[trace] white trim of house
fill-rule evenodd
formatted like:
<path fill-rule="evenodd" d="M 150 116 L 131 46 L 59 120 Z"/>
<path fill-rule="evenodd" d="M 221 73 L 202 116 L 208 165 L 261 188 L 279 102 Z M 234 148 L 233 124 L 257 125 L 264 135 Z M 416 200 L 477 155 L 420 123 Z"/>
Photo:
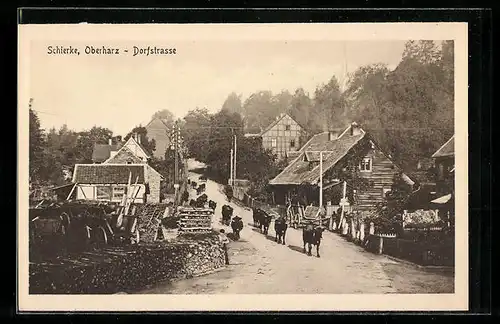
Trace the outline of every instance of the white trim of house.
<path fill-rule="evenodd" d="M 118 151 L 117 150 L 113 157 L 112 155 L 111 157 L 111 153 L 109 158 L 103 162 L 101 163 L 104 164 L 109 164 L 108 161 L 110 160 L 119 153 L 132 141 L 133 141 L 138 149 L 143 153 L 146 158 L 150 158 L 150 156 L 146 153 L 135 139 L 131 136 L 127 141 L 126 143 L 122 145 Z M 131 151 L 133 150 L 128 149 Z M 136 154 L 133 152 L 132 152 L 132 153 Z M 129 165 L 131 165 L 130 163 Z"/>

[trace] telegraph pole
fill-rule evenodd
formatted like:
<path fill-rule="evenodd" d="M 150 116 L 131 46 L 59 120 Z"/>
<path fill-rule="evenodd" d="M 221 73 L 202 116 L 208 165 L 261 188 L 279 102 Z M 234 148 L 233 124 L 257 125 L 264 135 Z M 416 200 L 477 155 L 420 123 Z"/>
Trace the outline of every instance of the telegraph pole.
<path fill-rule="evenodd" d="M 233 148 L 231 148 L 230 153 L 230 170 L 229 185 L 233 186 L 232 185 L 233 179 L 233 165 L 234 167 L 233 158 Z"/>
<path fill-rule="evenodd" d="M 178 161 L 179 141 L 179 134 L 178 123 L 179 122 L 175 121 L 174 126 L 174 157 L 175 161 L 174 166 L 174 179 L 175 197 L 177 197 L 177 193 L 179 185 L 178 182 L 179 164 L 178 166 L 179 161 Z"/>
<path fill-rule="evenodd" d="M 237 157 L 237 142 L 236 135 L 234 135 L 234 159 L 233 176 L 233 185 L 235 184 L 236 176 Z"/>

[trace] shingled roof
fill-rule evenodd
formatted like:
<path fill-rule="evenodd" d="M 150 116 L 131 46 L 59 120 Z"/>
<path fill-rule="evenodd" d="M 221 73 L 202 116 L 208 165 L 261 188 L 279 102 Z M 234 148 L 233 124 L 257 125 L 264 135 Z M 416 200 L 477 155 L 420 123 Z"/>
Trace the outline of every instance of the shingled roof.
<path fill-rule="evenodd" d="M 74 183 L 89 184 L 128 184 L 130 172 L 132 175 L 131 182 L 134 184 L 138 176 L 138 184 L 145 184 L 145 168 L 149 166 L 145 164 L 77 164 L 74 171 L 73 180 Z"/>
<path fill-rule="evenodd" d="M 106 160 L 110 157 L 110 152 L 113 151 L 117 151 L 120 147 L 119 145 L 99 144 L 94 144 L 94 146 L 92 156 L 92 161 L 100 163 L 105 161 Z"/>
<path fill-rule="evenodd" d="M 346 132 L 336 139 L 332 140 L 328 140 L 328 132 L 315 135 L 301 149 L 301 154 L 293 161 L 277 176 L 269 182 L 272 185 L 298 185 L 304 182 L 315 183 L 319 176 L 319 165 L 315 165 L 311 169 L 310 162 L 319 162 L 319 153 L 316 151 L 330 151 L 323 154 L 323 173 L 337 164 L 359 141 L 365 137 L 365 132 L 361 130 L 361 134 L 351 135 Z"/>
<path fill-rule="evenodd" d="M 454 156 L 454 136 L 452 136 L 449 140 L 438 149 L 432 156 L 434 158 L 445 157 L 450 156 Z"/>

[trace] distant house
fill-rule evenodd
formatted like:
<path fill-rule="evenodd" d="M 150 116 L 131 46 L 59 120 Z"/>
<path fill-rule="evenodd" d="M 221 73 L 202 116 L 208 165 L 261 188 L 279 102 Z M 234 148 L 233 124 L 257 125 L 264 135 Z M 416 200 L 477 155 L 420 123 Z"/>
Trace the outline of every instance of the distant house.
<path fill-rule="evenodd" d="M 77 164 L 74 169 L 72 182 L 76 185 L 76 199 L 104 201 L 121 202 L 123 198 L 123 195 L 127 193 L 127 187 L 130 181 L 133 190 L 138 190 L 132 192 L 135 198 L 134 203 L 156 203 L 160 202 L 160 183 L 163 178 L 157 171 L 147 164 L 116 164 L 107 163 L 103 164 Z M 136 189 L 132 186 L 137 182 Z"/>
<path fill-rule="evenodd" d="M 437 172 L 437 183 L 438 191 L 442 193 L 452 192 L 454 188 L 454 171 L 455 167 L 454 148 L 454 135 L 449 140 L 440 147 L 432 156 Z"/>
<path fill-rule="evenodd" d="M 304 185 L 313 185 L 306 191 L 309 195 L 307 203 L 318 202 L 319 190 L 318 186 L 320 175 L 320 152 L 323 151 L 322 158 L 323 195 L 325 204 L 329 201 L 333 205 L 338 205 L 342 196 L 342 181 L 338 179 L 344 173 L 356 173 L 361 179 L 365 179 L 367 185 L 357 190 L 355 184 L 347 183 L 347 195 L 352 197 L 351 202 L 358 211 L 370 211 L 379 203 L 384 201 L 386 194 L 391 190 L 395 174 L 401 173 L 401 169 L 380 149 L 372 138 L 357 123 L 353 123 L 342 132 L 334 131 L 321 133 L 314 136 L 300 149 L 297 157 L 277 176 L 269 182 L 274 190 L 276 203 L 285 203 L 298 195 L 305 194 L 299 189 Z M 405 174 L 403 179 L 411 186 L 414 182 Z"/>
<path fill-rule="evenodd" d="M 306 134 L 304 128 L 297 123 L 294 119 L 287 114 L 281 113 L 268 127 L 258 134 L 246 134 L 245 137 L 258 137 L 262 139 L 262 144 L 265 149 L 270 149 L 280 159 L 287 157 L 292 152 L 298 151 Z"/>
<path fill-rule="evenodd" d="M 150 140 L 154 138 L 156 145 L 155 151 L 153 152 L 153 156 L 159 159 L 165 159 L 165 153 L 171 143 L 170 136 L 170 131 L 171 131 L 169 127 L 165 121 L 159 118 L 153 118 L 145 127 L 147 131 L 147 135 Z"/>

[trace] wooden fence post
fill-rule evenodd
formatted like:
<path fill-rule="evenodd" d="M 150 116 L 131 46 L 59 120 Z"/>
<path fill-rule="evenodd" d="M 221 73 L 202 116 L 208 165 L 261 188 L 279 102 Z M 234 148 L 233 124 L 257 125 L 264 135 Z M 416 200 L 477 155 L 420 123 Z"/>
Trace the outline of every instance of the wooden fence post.
<path fill-rule="evenodd" d="M 363 221 L 361 221 L 360 228 L 360 232 L 359 239 L 361 243 L 364 242 L 365 236 L 365 222 Z"/>
<path fill-rule="evenodd" d="M 383 252 L 383 237 L 381 236 L 379 236 L 379 247 L 378 254 L 382 254 Z"/>

